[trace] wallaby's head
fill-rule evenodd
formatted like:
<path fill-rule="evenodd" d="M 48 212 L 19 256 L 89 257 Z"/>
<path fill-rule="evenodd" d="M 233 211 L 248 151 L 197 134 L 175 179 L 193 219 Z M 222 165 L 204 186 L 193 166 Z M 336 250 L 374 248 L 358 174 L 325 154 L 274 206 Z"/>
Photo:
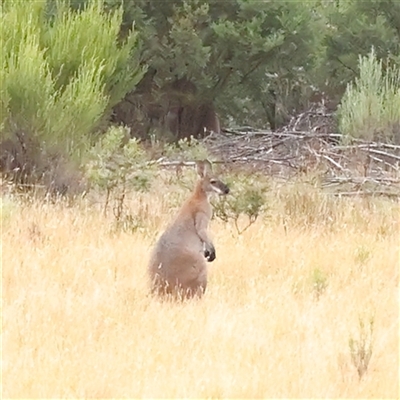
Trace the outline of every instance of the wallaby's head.
<path fill-rule="evenodd" d="M 196 161 L 196 166 L 198 175 L 200 179 L 198 184 L 201 185 L 202 190 L 209 195 L 213 193 L 220 195 L 225 195 L 229 193 L 229 187 L 220 180 L 216 178 L 212 171 L 211 163 L 207 160 L 203 160 L 201 161 Z"/>

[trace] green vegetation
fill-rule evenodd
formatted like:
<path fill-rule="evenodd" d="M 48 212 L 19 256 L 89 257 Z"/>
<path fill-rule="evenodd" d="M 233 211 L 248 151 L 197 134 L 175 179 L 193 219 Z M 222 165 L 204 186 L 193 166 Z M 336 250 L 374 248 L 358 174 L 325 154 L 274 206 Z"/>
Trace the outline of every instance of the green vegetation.
<path fill-rule="evenodd" d="M 81 170 L 92 157 L 105 133 L 116 125 L 123 126 L 129 136 L 150 141 L 153 149 L 148 158 L 179 154 L 179 159 L 202 158 L 208 151 L 190 138 L 204 135 L 205 131 L 219 131 L 220 127 L 250 126 L 275 129 L 283 126 L 294 116 L 322 97 L 330 103 L 331 111 L 336 112 L 339 129 L 346 141 L 356 138 L 400 142 L 399 127 L 400 4 L 396 1 L 318 0 L 304 2 L 239 0 L 219 1 L 188 0 L 184 1 L 61 0 L 29 1 L 6 0 L 2 3 L 0 35 L 1 54 L 0 87 L 1 170 L 15 175 L 13 180 L 37 182 L 45 179 L 57 188 L 69 186 L 68 180 L 80 180 Z M 65 178 L 65 169 L 72 171 L 73 178 Z M 171 139 L 176 145 L 163 147 Z"/>
<path fill-rule="evenodd" d="M 143 75 L 135 56 L 137 52 L 137 34 L 132 31 L 121 43 L 118 36 L 122 19 L 122 9 L 109 13 L 104 12 L 102 2 L 94 1 L 79 12 L 74 12 L 63 2 L 33 2 L 28 6 L 23 2 L 10 0 L 4 3 L 1 13 L 2 20 L 0 38 L 0 44 L 2 49 L 1 68 L 1 113 L 2 136 L 21 143 L 27 155 L 26 160 L 19 160 L 25 169 L 36 170 L 38 176 L 49 166 L 42 163 L 44 154 L 52 155 L 56 154 L 80 161 L 85 149 L 90 146 L 93 136 L 100 127 L 101 123 L 111 111 L 112 106 L 122 99 L 126 93 L 133 89 Z M 53 5 L 52 14 L 46 6 Z"/>
<path fill-rule="evenodd" d="M 359 65 L 360 73 L 360 77 L 355 79 L 354 84 L 350 83 L 343 98 L 339 110 L 341 130 L 346 139 L 353 138 L 361 138 L 369 140 L 378 140 L 393 141 L 400 144 L 400 69 L 393 65 L 389 65 L 384 73 L 382 60 L 378 61 L 373 50 L 368 57 L 360 57 Z"/>

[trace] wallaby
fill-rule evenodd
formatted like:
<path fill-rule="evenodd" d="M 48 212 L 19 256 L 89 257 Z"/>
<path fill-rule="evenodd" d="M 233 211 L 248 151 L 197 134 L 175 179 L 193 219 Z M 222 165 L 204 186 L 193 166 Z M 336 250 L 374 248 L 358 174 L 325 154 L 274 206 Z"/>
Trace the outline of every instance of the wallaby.
<path fill-rule="evenodd" d="M 200 178 L 191 195 L 182 206 L 175 219 L 158 240 L 152 252 L 148 269 L 153 294 L 164 295 L 169 294 L 184 299 L 196 296 L 200 297 L 204 294 L 207 284 L 207 266 L 206 261 L 211 262 L 215 260 L 216 256 L 215 248 L 207 233 L 208 225 L 212 215 L 212 209 L 209 198 L 212 193 L 223 195 L 230 193 L 228 186 L 213 176 L 210 161 L 196 161 L 197 172 Z"/>

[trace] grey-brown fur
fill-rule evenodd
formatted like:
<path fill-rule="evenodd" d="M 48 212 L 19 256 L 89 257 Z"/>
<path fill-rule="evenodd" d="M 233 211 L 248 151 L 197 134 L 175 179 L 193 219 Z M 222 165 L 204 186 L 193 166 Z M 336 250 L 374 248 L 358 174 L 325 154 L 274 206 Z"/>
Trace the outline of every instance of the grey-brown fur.
<path fill-rule="evenodd" d="M 213 192 L 221 195 L 229 193 L 228 187 L 219 180 L 212 176 L 211 165 L 208 161 L 200 161 L 196 163 L 199 179 L 196 186 L 191 195 L 182 206 L 175 219 L 161 236 L 153 249 L 148 267 L 148 271 L 151 282 L 151 289 L 154 294 L 163 295 L 170 294 L 176 297 L 185 298 L 196 296 L 201 297 L 205 292 L 207 285 L 207 268 L 206 259 L 210 262 L 215 259 L 215 248 L 207 233 L 208 224 L 212 215 L 212 209 L 208 198 Z"/>

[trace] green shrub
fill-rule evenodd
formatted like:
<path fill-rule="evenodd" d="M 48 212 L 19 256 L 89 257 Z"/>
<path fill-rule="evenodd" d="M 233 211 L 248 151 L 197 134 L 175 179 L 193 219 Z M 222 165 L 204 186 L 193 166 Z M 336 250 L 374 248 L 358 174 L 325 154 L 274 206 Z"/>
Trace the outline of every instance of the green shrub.
<path fill-rule="evenodd" d="M 60 154 L 79 159 L 82 151 L 91 143 L 93 135 L 114 104 L 124 97 L 137 83 L 143 75 L 136 56 L 137 52 L 136 33 L 132 31 L 121 44 L 119 40 L 119 32 L 122 19 L 122 8 L 107 14 L 103 9 L 103 1 L 88 1 L 87 6 L 75 12 L 63 1 L 52 2 L 38 1 L 23 2 L 15 0 L 10 0 L 3 3 L 1 13 L 2 24 L 0 29 L 1 61 L 1 117 L 0 121 L 2 137 L 8 136 L 13 140 L 23 141 L 28 155 L 26 162 L 36 166 L 45 154 Z M 53 5 L 53 13 L 49 16 L 48 9 L 49 4 Z"/>
<path fill-rule="evenodd" d="M 129 136 L 127 129 L 120 127 L 111 127 L 108 131 L 97 143 L 90 151 L 86 169 L 86 175 L 92 186 L 106 192 L 106 201 L 104 207 L 105 214 L 111 201 L 115 203 L 114 212 L 117 222 L 127 217 L 124 210 L 126 193 L 132 191 L 146 191 L 150 188 L 151 182 L 154 176 L 153 166 L 148 162 L 147 153 L 140 145 L 137 139 L 127 139 Z"/>
<path fill-rule="evenodd" d="M 56 80 L 56 88 L 64 88 L 73 76 L 78 75 L 81 67 L 88 63 L 99 75 L 108 96 L 108 106 L 112 107 L 134 88 L 143 75 L 140 70 L 137 58 L 137 35 L 133 30 L 128 34 L 123 43 L 119 44 L 119 34 L 123 16 L 123 7 L 116 8 L 114 12 L 109 13 L 103 12 L 103 1 L 92 1 L 87 2 L 87 7 L 80 12 L 71 12 L 67 7 L 67 3 L 59 2 L 55 11 L 54 24 L 48 25 L 43 38 L 43 45 L 48 48 L 47 57 L 52 73 Z"/>
<path fill-rule="evenodd" d="M 377 60 L 373 49 L 368 57 L 359 57 L 360 78 L 356 78 L 355 82 L 348 85 L 346 92 L 339 108 L 339 126 L 345 140 L 353 138 L 361 138 L 367 140 L 388 140 L 400 143 L 400 69 L 396 66 L 388 66 L 385 72 L 381 60 Z"/>
<path fill-rule="evenodd" d="M 239 235 L 246 230 L 257 220 L 259 216 L 267 211 L 268 207 L 266 197 L 268 186 L 255 176 L 248 176 L 244 174 L 234 174 L 236 175 L 226 179 L 226 182 L 231 190 L 230 194 L 213 203 L 215 216 L 225 222 L 232 220 Z M 246 223 L 240 223 L 241 216 L 246 219 Z"/>

